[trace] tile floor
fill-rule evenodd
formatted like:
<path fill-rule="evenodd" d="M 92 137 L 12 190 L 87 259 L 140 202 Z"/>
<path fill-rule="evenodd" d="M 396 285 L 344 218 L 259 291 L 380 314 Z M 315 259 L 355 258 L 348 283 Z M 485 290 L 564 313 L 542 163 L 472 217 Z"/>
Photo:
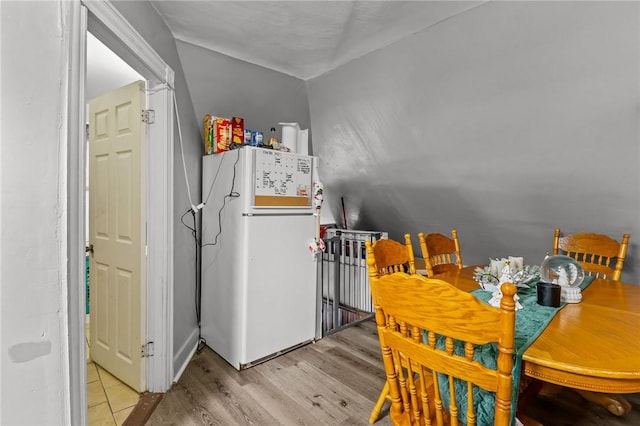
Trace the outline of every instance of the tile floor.
<path fill-rule="evenodd" d="M 91 361 L 89 350 L 89 323 L 87 318 L 86 328 L 87 376 L 88 425 L 91 426 L 119 426 L 123 424 L 126 419 L 133 410 L 140 397 L 138 393 L 123 383 L 106 371 Z"/>

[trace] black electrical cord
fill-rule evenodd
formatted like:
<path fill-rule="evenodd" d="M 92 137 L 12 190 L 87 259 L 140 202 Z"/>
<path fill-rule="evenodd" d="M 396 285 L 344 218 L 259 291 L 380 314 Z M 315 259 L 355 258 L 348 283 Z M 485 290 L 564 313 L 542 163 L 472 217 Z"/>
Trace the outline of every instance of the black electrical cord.
<path fill-rule="evenodd" d="M 239 161 L 240 150 L 233 166 L 233 173 L 231 189 L 229 193 L 223 197 L 223 204 L 218 213 L 218 225 L 219 229 L 214 239 L 213 243 L 202 244 L 198 236 L 196 216 L 196 211 L 192 208 L 188 209 L 180 218 L 181 222 L 186 228 L 190 230 L 194 240 L 196 252 L 195 255 L 195 306 L 198 331 L 198 341 L 197 352 L 199 353 L 204 347 L 206 341 L 202 336 L 201 318 L 202 294 L 202 287 L 201 278 L 199 273 L 200 249 L 205 246 L 213 245 L 217 245 L 217 240 L 222 231 L 221 220 L 221 214 L 229 198 L 236 198 L 240 196 L 239 192 L 234 191 L 236 174 L 236 167 Z M 191 212 L 193 222 L 193 227 L 189 226 L 184 220 L 185 216 Z M 222 166 L 222 163 L 215 175 L 214 179 L 214 183 Z M 206 199 L 208 200 L 213 186 L 213 182 Z M 206 200 L 203 204 L 206 204 Z"/>
<path fill-rule="evenodd" d="M 188 209 L 181 217 L 182 224 L 190 230 L 195 242 L 195 301 L 196 317 L 198 329 L 198 345 L 197 352 L 200 352 L 206 343 L 206 340 L 202 338 L 201 331 L 201 281 L 199 271 L 199 260 L 200 242 L 198 237 L 196 216 L 194 209 Z M 184 217 L 191 211 L 193 222 L 193 227 L 191 227 L 184 222 Z"/>
<path fill-rule="evenodd" d="M 240 150 L 238 150 L 238 154 L 233 166 L 232 184 L 231 187 L 230 192 L 223 197 L 223 203 L 222 207 L 218 211 L 218 231 L 214 238 L 213 242 L 209 243 L 202 244 L 201 247 L 209 246 L 213 246 L 217 244 L 218 237 L 222 234 L 222 220 L 221 215 L 223 210 L 226 205 L 228 199 L 233 198 L 237 198 L 241 195 L 238 192 L 234 191 L 236 175 L 236 167 L 239 161 L 240 154 Z M 217 178 L 217 172 L 216 175 Z"/>

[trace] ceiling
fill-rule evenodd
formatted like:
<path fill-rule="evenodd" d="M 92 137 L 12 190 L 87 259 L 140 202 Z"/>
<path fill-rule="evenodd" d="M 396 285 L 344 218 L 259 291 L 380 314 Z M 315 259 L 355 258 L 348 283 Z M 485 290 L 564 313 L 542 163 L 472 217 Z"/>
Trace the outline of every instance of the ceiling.
<path fill-rule="evenodd" d="M 327 72 L 363 55 L 384 47 L 455 15 L 482 4 L 487 1 L 261 1 L 173 1 L 160 0 L 150 2 L 164 19 L 176 39 L 306 80 Z"/>

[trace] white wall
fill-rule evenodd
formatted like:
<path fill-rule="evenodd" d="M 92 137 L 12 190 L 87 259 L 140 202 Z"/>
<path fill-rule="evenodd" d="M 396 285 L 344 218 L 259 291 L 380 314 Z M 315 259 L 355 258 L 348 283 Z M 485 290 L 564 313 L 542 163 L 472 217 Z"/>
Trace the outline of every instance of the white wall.
<path fill-rule="evenodd" d="M 458 228 L 465 264 L 487 263 L 490 256 L 523 255 L 527 264 L 539 264 L 551 247 L 555 225 L 568 232 L 589 231 L 604 233 L 619 239 L 625 231 L 633 235 L 622 279 L 640 283 L 640 235 L 639 52 L 639 5 L 635 2 L 489 2 L 307 82 L 315 153 L 320 156 L 328 206 L 340 219 L 340 196 L 344 196 L 350 228 L 389 231 L 390 237 L 402 240 L 403 233 L 411 233 L 418 253 L 417 232 L 446 232 Z"/>
<path fill-rule="evenodd" d="M 70 3 L 57 1 L 37 2 L 19 2 L 1 1 L 0 5 L 2 46 L 1 53 L 1 103 L 2 122 L 0 152 L 0 272 L 1 374 L 0 425 L 61 425 L 69 422 L 68 352 L 67 347 L 66 214 L 66 164 L 65 113 L 67 34 L 64 29 L 68 23 Z"/>

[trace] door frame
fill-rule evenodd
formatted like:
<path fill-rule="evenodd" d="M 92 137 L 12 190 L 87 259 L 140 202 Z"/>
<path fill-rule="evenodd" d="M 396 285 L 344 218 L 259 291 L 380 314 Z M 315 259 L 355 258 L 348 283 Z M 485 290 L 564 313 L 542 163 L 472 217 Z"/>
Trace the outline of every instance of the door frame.
<path fill-rule="evenodd" d="M 85 335 L 85 310 L 86 304 L 84 248 L 85 244 L 85 181 L 86 159 L 84 139 L 85 130 L 86 34 L 89 29 L 99 39 L 147 80 L 147 108 L 155 110 L 155 123 L 149 126 L 146 133 L 147 141 L 153 140 L 153 149 L 147 149 L 142 166 L 144 173 L 145 188 L 147 251 L 146 274 L 147 304 L 145 321 L 147 341 L 154 341 L 154 354 L 146 362 L 146 389 L 151 392 L 164 392 L 170 388 L 173 378 L 173 162 L 174 117 L 173 110 L 174 72 L 108 0 L 72 2 L 69 26 L 69 44 L 67 97 L 64 101 L 68 116 L 68 165 L 68 253 L 67 274 L 68 280 L 69 374 L 70 424 L 86 424 L 87 401 Z"/>

